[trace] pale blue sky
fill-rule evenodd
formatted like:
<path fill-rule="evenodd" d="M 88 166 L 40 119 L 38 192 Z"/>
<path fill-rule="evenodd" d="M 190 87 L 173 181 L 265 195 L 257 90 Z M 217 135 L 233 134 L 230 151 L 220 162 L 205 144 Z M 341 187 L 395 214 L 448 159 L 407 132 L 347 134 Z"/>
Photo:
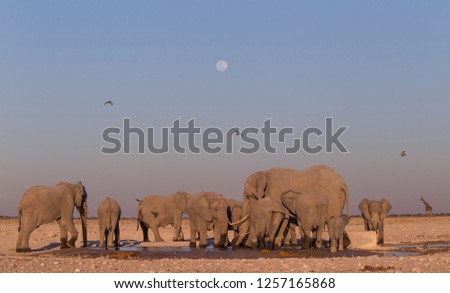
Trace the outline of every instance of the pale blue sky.
<path fill-rule="evenodd" d="M 17 204 L 25 189 L 36 184 L 53 185 L 60 181 L 83 181 L 88 191 L 91 216 L 102 198 L 110 196 L 119 200 L 127 217 L 135 216 L 135 198 L 154 193 L 169 194 L 179 189 L 194 193 L 203 190 L 217 191 L 231 198 L 241 198 L 244 179 L 255 171 L 272 167 L 304 168 L 318 164 L 327 164 L 342 174 L 350 187 L 351 213 L 357 213 L 357 205 L 363 197 L 388 198 L 393 204 L 393 213 L 418 213 L 424 211 L 420 196 L 428 200 L 436 212 L 450 212 L 450 157 L 448 153 L 450 142 L 450 4 L 446 1 L 188 1 L 66 1 L 0 1 L 0 187 L 0 215 L 16 215 Z M 131 118 L 135 127 L 168 127 L 179 116 L 184 124 L 193 117 L 201 127 L 216 126 L 221 128 L 259 126 L 269 117 L 275 127 L 293 127 L 299 132 L 309 126 L 324 127 L 325 117 L 334 117 L 335 126 L 350 126 L 341 139 L 351 153 L 272 155 L 261 152 L 255 155 L 182 155 L 171 153 L 164 155 L 104 155 L 100 153 L 102 129 L 111 126 L 121 127 L 124 117 Z M 223 73 L 216 72 L 215 63 L 221 59 L 228 60 L 229 70 Z M 102 106 L 105 100 L 114 100 L 114 108 Z M 401 158 L 398 154 L 405 148 L 409 157 Z"/>

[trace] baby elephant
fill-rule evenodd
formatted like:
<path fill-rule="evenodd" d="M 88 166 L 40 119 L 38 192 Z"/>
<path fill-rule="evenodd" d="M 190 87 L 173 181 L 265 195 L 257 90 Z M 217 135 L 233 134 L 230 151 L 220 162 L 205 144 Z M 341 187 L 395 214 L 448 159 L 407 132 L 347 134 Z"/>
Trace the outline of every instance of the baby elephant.
<path fill-rule="evenodd" d="M 345 227 L 349 222 L 349 217 L 346 215 L 342 215 L 338 217 L 332 217 L 328 222 L 328 226 L 330 241 L 330 248 L 332 253 L 335 253 L 339 247 L 339 250 L 344 250 L 345 247 L 349 245 L 349 240 L 347 235 L 346 237 Z"/>
<path fill-rule="evenodd" d="M 105 247 L 105 237 L 106 239 L 106 247 L 113 247 L 113 232 L 114 234 L 114 246 L 118 247 L 120 243 L 120 233 L 119 222 L 121 215 L 121 209 L 119 203 L 115 200 L 108 197 L 99 203 L 98 212 L 98 218 L 99 224 L 100 238 L 99 247 Z"/>

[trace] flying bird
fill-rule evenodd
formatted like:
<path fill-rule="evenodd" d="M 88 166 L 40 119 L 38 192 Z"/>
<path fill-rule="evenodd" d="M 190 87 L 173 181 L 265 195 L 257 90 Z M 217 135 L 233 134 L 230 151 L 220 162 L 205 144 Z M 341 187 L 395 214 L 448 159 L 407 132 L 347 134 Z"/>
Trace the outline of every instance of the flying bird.
<path fill-rule="evenodd" d="M 235 131 L 235 135 L 239 135 L 242 136 L 242 132 L 241 134 L 238 128 L 235 128 L 234 131 Z"/>
<path fill-rule="evenodd" d="M 407 155 L 406 151 L 402 151 L 400 154 L 401 157 L 406 157 Z"/>
<path fill-rule="evenodd" d="M 111 101 L 107 101 L 103 104 L 106 105 L 110 104 L 108 105 L 113 106 L 113 102 Z"/>

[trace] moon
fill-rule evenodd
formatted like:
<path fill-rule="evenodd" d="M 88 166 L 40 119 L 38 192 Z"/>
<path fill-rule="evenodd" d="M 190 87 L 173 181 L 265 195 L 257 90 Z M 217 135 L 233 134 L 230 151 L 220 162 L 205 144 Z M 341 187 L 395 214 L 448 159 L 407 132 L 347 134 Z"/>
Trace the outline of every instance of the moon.
<path fill-rule="evenodd" d="M 220 72 L 225 72 L 228 68 L 228 64 L 227 62 L 223 60 L 219 60 L 216 64 L 216 69 Z"/>

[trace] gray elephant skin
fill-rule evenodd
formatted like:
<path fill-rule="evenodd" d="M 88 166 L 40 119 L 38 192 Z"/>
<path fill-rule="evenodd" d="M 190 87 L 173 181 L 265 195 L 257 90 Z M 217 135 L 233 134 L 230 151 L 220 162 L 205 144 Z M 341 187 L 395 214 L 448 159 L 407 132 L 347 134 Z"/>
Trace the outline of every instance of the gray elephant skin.
<path fill-rule="evenodd" d="M 358 207 L 362 214 L 364 221 L 364 226 L 366 231 L 376 231 L 377 235 L 377 245 L 384 245 L 384 220 L 390 211 L 392 206 L 387 200 L 383 198 L 378 201 L 365 198 L 360 203 Z"/>
<path fill-rule="evenodd" d="M 350 244 L 347 236 L 346 238 L 345 228 L 349 221 L 349 217 L 346 215 L 342 215 L 338 217 L 332 217 L 328 222 L 328 226 L 330 242 L 330 249 L 332 253 L 336 253 L 337 249 L 342 250 Z"/>
<path fill-rule="evenodd" d="M 115 200 L 111 198 L 107 197 L 99 203 L 97 213 L 99 225 L 99 247 L 107 247 L 113 247 L 113 241 L 116 248 L 120 245 L 120 228 L 119 223 L 121 216 L 121 211 L 120 204 Z"/>
<path fill-rule="evenodd" d="M 76 207 L 80 215 L 82 223 L 83 246 L 87 246 L 87 230 L 86 226 L 87 208 L 87 195 L 86 190 L 80 180 L 77 184 L 62 182 L 54 186 L 34 186 L 27 190 L 22 197 L 18 206 L 19 232 L 16 247 L 16 252 L 30 252 L 29 239 L 32 232 L 41 225 L 56 220 L 59 226 L 61 242 L 61 248 L 70 248 L 75 247 L 75 243 L 78 237 L 78 232 L 75 227 L 73 220 L 73 215 L 74 207 Z M 68 231 L 71 235 L 71 239 L 67 240 Z"/>
<path fill-rule="evenodd" d="M 228 227 L 229 223 L 228 212 L 228 205 L 225 199 L 222 195 L 212 192 L 201 192 L 188 200 L 187 211 L 190 227 L 191 238 L 189 246 L 192 248 L 196 247 L 197 233 L 199 237 L 199 245 L 202 249 L 207 246 L 207 234 L 208 226 L 212 225 L 214 236 L 214 247 L 226 247 L 228 244 Z"/>
<path fill-rule="evenodd" d="M 248 218 L 250 225 L 249 236 L 249 240 L 251 248 L 254 249 L 258 248 L 263 249 L 269 247 L 272 243 L 266 243 L 266 239 L 271 233 L 272 229 L 278 229 L 278 227 L 272 226 L 272 218 L 277 214 L 283 213 L 282 211 L 277 209 L 273 203 L 273 198 L 267 197 L 252 203 L 249 208 L 249 214 Z"/>
<path fill-rule="evenodd" d="M 228 209 L 228 215 L 230 222 L 235 223 L 233 222 L 238 222 L 242 217 L 242 208 L 243 202 L 235 199 L 227 199 Z M 239 225 L 235 224 L 236 225 L 231 225 L 229 226 L 229 230 L 233 231 L 234 236 L 232 237 L 237 237 L 239 229 Z"/>
<path fill-rule="evenodd" d="M 342 176 L 328 166 L 315 166 L 302 170 L 298 170 L 282 168 L 273 168 L 263 171 L 256 172 L 248 177 L 244 184 L 243 201 L 243 212 L 245 216 L 248 213 L 250 204 L 265 197 L 271 197 L 276 208 L 283 211 L 284 214 L 275 215 L 272 220 L 275 227 L 278 224 L 283 226 L 280 229 L 272 231 L 268 241 L 275 242 L 275 235 L 277 238 L 273 249 L 281 245 L 281 235 L 277 234 L 277 231 L 284 231 L 289 219 L 289 212 L 282 203 L 281 198 L 282 193 L 289 190 L 296 192 L 307 189 L 315 189 L 325 195 L 328 201 L 327 220 L 334 216 L 336 217 L 342 215 L 345 204 L 348 206 L 348 188 Z M 249 229 L 249 222 L 247 221 L 240 225 L 239 236 L 232 241 L 233 246 L 237 246 L 241 244 Z"/>
<path fill-rule="evenodd" d="M 159 227 L 164 227 L 169 225 L 173 225 L 173 241 L 184 241 L 184 235 L 181 228 L 182 216 L 186 211 L 186 207 L 188 199 L 190 196 L 187 192 L 179 191 L 174 194 L 168 196 L 152 195 L 147 196 L 138 201 L 137 213 L 138 229 L 140 224 L 143 234 L 143 242 L 149 242 L 148 233 L 148 227 L 152 230 L 155 236 L 155 241 L 160 242 L 164 241 L 159 233 Z"/>
<path fill-rule="evenodd" d="M 328 200 L 324 194 L 314 189 L 309 189 L 298 192 L 300 193 L 289 192 L 283 193 L 281 198 L 283 204 L 289 211 L 292 215 L 296 217 L 302 233 L 302 248 L 309 249 L 311 246 L 311 233 L 316 234 L 315 245 L 318 249 L 322 247 L 322 233 L 326 223 L 328 207 Z"/>

